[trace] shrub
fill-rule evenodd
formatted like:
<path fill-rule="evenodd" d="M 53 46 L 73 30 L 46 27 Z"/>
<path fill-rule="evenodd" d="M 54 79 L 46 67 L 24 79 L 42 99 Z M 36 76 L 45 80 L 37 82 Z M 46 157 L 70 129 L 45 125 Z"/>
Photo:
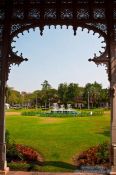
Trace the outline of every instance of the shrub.
<path fill-rule="evenodd" d="M 11 162 L 12 160 L 16 161 L 20 161 L 23 160 L 23 155 L 17 150 L 16 145 L 17 144 L 13 143 L 11 144 L 7 144 L 6 149 L 7 147 L 6 151 L 6 155 L 8 162 Z"/>
<path fill-rule="evenodd" d="M 6 144 L 6 155 L 8 162 L 11 162 L 13 160 L 18 161 L 23 160 L 23 155 L 17 150 L 16 145 L 14 141 L 11 141 L 10 136 L 10 134 L 8 130 L 7 129 L 5 134 Z"/>
<path fill-rule="evenodd" d="M 17 162 L 22 161 L 20 162 L 24 161 L 29 162 L 34 162 L 40 165 L 43 165 L 43 157 L 36 151 L 29 147 L 17 144 L 16 144 L 10 140 L 10 135 L 8 131 L 6 133 L 6 154 L 8 162 L 14 161 Z"/>
<path fill-rule="evenodd" d="M 22 112 L 21 115 L 26 116 L 35 116 L 40 114 L 42 112 L 39 110 L 28 110 L 30 111 L 26 110 Z"/>
<path fill-rule="evenodd" d="M 28 171 L 30 168 L 30 164 L 18 162 L 12 162 L 8 163 L 8 165 L 12 171 L 13 170 L 26 171 Z"/>
<path fill-rule="evenodd" d="M 93 165 L 91 166 L 98 165 L 104 165 L 109 166 L 110 162 L 109 157 L 109 145 L 108 143 L 104 143 L 97 146 L 93 147 L 92 147 L 85 151 L 80 154 L 81 155 L 76 156 L 76 158 L 74 158 L 74 161 L 77 167 L 81 167 L 83 165 Z"/>
<path fill-rule="evenodd" d="M 100 161 L 104 163 L 107 163 L 109 160 L 110 155 L 109 154 L 109 144 L 106 142 L 98 146 L 98 153 L 97 151 L 96 155 L 99 160 Z"/>
<path fill-rule="evenodd" d="M 104 113 L 104 111 L 99 109 L 100 110 L 84 110 L 79 113 L 78 116 L 82 117 L 93 116 L 102 116 Z"/>
<path fill-rule="evenodd" d="M 39 110 L 26 110 L 21 113 L 23 116 L 34 116 L 49 117 L 75 117 L 73 116 L 78 117 L 82 117 L 95 116 L 99 116 L 103 115 L 104 111 L 103 109 L 96 109 L 94 110 L 84 110 L 72 112 L 69 113 L 65 112 L 64 113 L 58 112 L 54 113 L 56 112 L 43 112 Z"/>
<path fill-rule="evenodd" d="M 6 130 L 5 135 L 5 140 L 6 144 L 9 144 L 10 140 L 10 134 L 8 130 Z"/>
<path fill-rule="evenodd" d="M 42 167 L 38 165 L 34 164 L 32 164 L 24 162 L 15 162 L 11 161 L 13 162 L 8 163 L 8 167 L 11 169 L 9 170 L 18 171 L 16 170 L 21 171 L 40 171 L 38 172 L 42 171 Z"/>
<path fill-rule="evenodd" d="M 39 165 L 43 165 L 43 161 L 44 163 L 43 158 L 37 151 L 36 151 L 29 147 L 17 144 L 16 147 L 18 151 L 18 152 L 22 154 L 24 159 L 25 160 L 29 162 L 35 162 L 39 164 Z"/>

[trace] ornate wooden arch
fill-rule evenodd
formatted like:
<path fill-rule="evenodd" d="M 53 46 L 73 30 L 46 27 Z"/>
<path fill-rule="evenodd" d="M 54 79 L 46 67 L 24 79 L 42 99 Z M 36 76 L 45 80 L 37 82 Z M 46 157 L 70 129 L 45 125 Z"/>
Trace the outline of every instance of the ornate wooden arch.
<path fill-rule="evenodd" d="M 78 27 L 87 28 L 89 32 L 91 30 L 103 37 L 106 44 L 104 51 L 99 57 L 93 56 L 95 57 L 89 60 L 93 61 L 97 64 L 104 64 L 107 66 L 111 89 L 111 151 L 111 158 L 112 172 L 116 172 L 116 99 L 115 95 L 116 83 L 116 0 L 0 0 L 0 98 L 0 134 L 0 169 L 4 170 L 6 166 L 5 163 L 6 160 L 5 155 L 5 145 L 4 122 L 5 124 L 4 115 L 5 91 L 5 84 L 8 78 L 9 69 L 11 64 L 19 64 L 23 61 L 28 59 L 23 58 L 23 55 L 18 56 L 16 52 L 15 54 L 11 45 L 12 42 L 15 42 L 14 37 L 21 33 L 25 30 L 29 30 L 31 28 L 39 27 L 41 36 L 43 33 L 44 27 L 53 25 L 56 27 L 57 25 L 64 26 L 72 26 L 74 31 L 74 35 L 76 35 L 76 31 Z"/>

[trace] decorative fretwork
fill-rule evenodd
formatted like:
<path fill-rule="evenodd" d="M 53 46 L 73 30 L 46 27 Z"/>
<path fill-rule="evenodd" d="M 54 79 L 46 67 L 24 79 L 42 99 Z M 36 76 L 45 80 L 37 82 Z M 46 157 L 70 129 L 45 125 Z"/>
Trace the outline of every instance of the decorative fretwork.
<path fill-rule="evenodd" d="M 90 1 L 86 0 L 82 0 L 84 1 L 78 0 L 77 3 L 82 4 L 86 4 Z"/>
<path fill-rule="evenodd" d="M 3 9 L 0 9 L 0 19 L 3 20 L 5 16 L 5 13 Z"/>
<path fill-rule="evenodd" d="M 0 60 L 2 57 L 2 49 L 3 37 L 3 27 L 5 26 L 1 25 L 0 26 Z"/>
<path fill-rule="evenodd" d="M 77 12 L 77 19 L 89 19 L 89 11 L 86 9 L 78 9 Z"/>
<path fill-rule="evenodd" d="M 105 19 L 105 9 L 100 8 L 96 8 L 95 10 L 94 8 L 94 19 Z"/>
<path fill-rule="evenodd" d="M 105 3 L 105 0 L 94 0 L 94 3 L 98 4 L 102 4 Z"/>
<path fill-rule="evenodd" d="M 22 54 L 22 52 L 20 56 L 19 56 L 15 53 L 12 52 L 10 56 L 9 54 L 9 60 L 8 58 L 9 64 L 9 65 L 13 64 L 17 64 L 18 65 L 22 63 L 20 62 L 27 61 L 29 60 L 27 58 L 23 58 Z"/>
<path fill-rule="evenodd" d="M 52 8 L 53 9 L 46 9 L 45 12 L 44 18 L 47 19 L 56 19 L 56 10 Z"/>
<path fill-rule="evenodd" d="M 0 25 L 0 41 L 2 41 L 3 28 L 3 25 Z"/>
<path fill-rule="evenodd" d="M 11 42 L 15 42 L 15 41 L 14 37 L 18 37 L 18 34 L 21 33 L 23 34 L 23 31 L 27 30 L 29 33 L 29 29 L 32 28 L 39 27 L 41 36 L 43 34 L 44 26 L 49 26 L 54 25 L 55 27 L 60 24 L 62 28 L 63 25 L 69 26 L 73 26 L 72 27 L 76 36 L 76 31 L 78 27 L 86 28 L 89 30 L 93 30 L 95 34 L 96 33 L 99 33 L 99 37 L 103 37 L 106 44 L 106 48 L 105 49 L 103 53 L 100 53 L 100 57 L 98 58 L 94 57 L 93 59 L 100 63 L 103 62 L 104 52 L 105 52 L 106 55 L 108 49 L 107 46 L 108 36 L 109 32 L 108 31 L 112 32 L 112 38 L 115 42 L 116 40 L 116 0 L 109 1 L 103 0 L 48 0 L 12 0 L 13 6 L 12 4 L 11 33 L 10 40 Z M 0 11 L 0 42 L 2 42 L 2 38 L 3 26 L 5 18 L 5 6 L 4 6 L 7 1 L 3 0 L 1 0 L 0 3 L 1 6 Z M 11 45 L 9 56 L 9 62 L 10 64 L 14 62 L 18 64 L 24 60 L 22 54 L 18 56 L 16 51 L 16 53 L 15 54 Z M 109 26 L 107 23 L 109 21 L 113 21 L 113 25 L 110 25 L 110 29 L 108 28 Z M 2 55 L 2 43 L 0 43 L 0 55 Z M 113 30 L 111 27 L 114 26 Z M 105 58 L 105 63 L 107 62 Z"/>
<path fill-rule="evenodd" d="M 30 0 L 29 3 L 32 4 L 36 4 L 34 3 L 39 4 L 40 4 L 41 0 Z"/>
<path fill-rule="evenodd" d="M 0 59 L 2 56 L 2 45 L 0 45 Z"/>
<path fill-rule="evenodd" d="M 116 41 L 116 24 L 114 24 L 114 41 Z"/>
<path fill-rule="evenodd" d="M 30 19 L 40 19 L 40 10 L 33 8 L 35 9 L 31 9 L 30 8 L 29 13 L 28 15 Z"/>
<path fill-rule="evenodd" d="M 13 18 L 16 19 L 23 19 L 24 17 L 24 11 L 20 9 L 14 9 L 13 14 Z"/>
<path fill-rule="evenodd" d="M 98 29 L 104 32 L 105 33 L 107 33 L 107 25 L 105 24 L 99 23 L 94 24 L 92 25 L 94 26 Z"/>
<path fill-rule="evenodd" d="M 113 12 L 113 18 L 116 19 L 116 9 L 114 9 Z"/>
<path fill-rule="evenodd" d="M 16 4 L 24 4 L 24 0 L 13 0 L 13 3 Z"/>
<path fill-rule="evenodd" d="M 11 33 L 12 33 L 18 30 L 23 26 L 19 24 L 15 24 L 11 26 Z"/>
<path fill-rule="evenodd" d="M 67 0 L 62 0 L 61 3 L 64 4 L 71 4 L 72 2 L 72 0 L 69 0 L 65 1 Z"/>
<path fill-rule="evenodd" d="M 61 19 L 69 19 L 69 20 L 73 18 L 73 14 L 71 10 L 69 9 L 65 9 L 61 11 Z"/>
<path fill-rule="evenodd" d="M 39 27 L 41 36 L 43 34 L 44 26 L 47 25 L 50 27 L 50 25 L 54 25 L 55 26 L 60 24 L 62 27 L 62 25 L 66 25 L 67 27 L 71 25 L 73 26 L 74 34 L 76 34 L 76 31 L 79 26 L 84 28 L 84 27 L 94 31 L 100 34 L 99 36 L 103 36 L 104 37 L 107 33 L 107 25 L 105 21 L 106 19 L 106 6 L 103 6 L 103 5 L 105 1 L 103 0 L 92 0 L 94 1 L 86 0 L 74 0 L 76 1 L 70 0 L 59 0 L 61 1 L 53 0 L 42 0 L 44 1 L 38 0 L 34 0 L 24 1 L 14 0 L 15 7 L 13 10 L 13 19 L 15 19 L 15 20 L 11 28 L 11 36 L 12 42 L 15 42 L 13 37 L 17 36 L 18 38 L 18 33 L 22 33 L 25 30 L 29 30 L 30 28 Z M 22 54 L 18 56 L 16 51 L 13 56 L 11 53 L 12 57 L 22 57 Z M 20 60 L 16 58 L 11 60 Z M 100 59 L 103 54 L 101 52 Z M 94 8 L 92 8 L 93 3 L 94 4 Z M 115 10 L 114 12 L 114 19 L 115 17 Z M 25 24 L 25 18 L 27 22 Z M 13 49 L 11 49 L 12 53 L 13 53 Z M 16 19 L 17 23 L 15 23 Z M 106 49 L 107 51 L 107 46 Z"/>
<path fill-rule="evenodd" d="M 1 89 L 1 85 L 2 73 L 2 67 L 3 53 L 3 33 L 4 25 L 0 25 L 0 87 Z"/>

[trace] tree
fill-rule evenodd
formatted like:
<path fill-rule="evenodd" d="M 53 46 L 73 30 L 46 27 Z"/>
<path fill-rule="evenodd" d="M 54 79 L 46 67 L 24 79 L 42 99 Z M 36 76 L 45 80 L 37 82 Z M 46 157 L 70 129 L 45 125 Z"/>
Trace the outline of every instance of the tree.
<path fill-rule="evenodd" d="M 61 104 L 62 102 L 65 106 L 67 103 L 67 95 L 68 87 L 67 83 L 61 83 L 60 85 L 59 83 L 58 89 L 58 93 L 60 101 Z"/>
<path fill-rule="evenodd" d="M 24 92 L 21 92 L 22 106 L 26 108 L 31 107 L 31 99 L 32 93 L 28 93 L 23 91 Z"/>
<path fill-rule="evenodd" d="M 41 84 L 42 86 L 42 100 L 44 103 L 45 108 L 47 108 L 47 103 L 49 103 L 48 100 L 49 102 L 48 91 L 50 88 L 51 90 L 51 86 L 47 80 L 43 80 L 45 81 Z"/>
<path fill-rule="evenodd" d="M 19 104 L 21 104 L 21 95 L 19 91 L 13 90 L 12 90 L 7 101 L 10 105 Z"/>
<path fill-rule="evenodd" d="M 12 93 L 13 88 L 11 87 L 6 86 L 6 93 L 5 91 L 6 97 L 6 103 L 9 103 L 9 99 Z"/>
<path fill-rule="evenodd" d="M 42 90 L 46 90 L 51 89 L 51 86 L 47 80 L 46 80 L 41 84 L 42 86 Z"/>
<path fill-rule="evenodd" d="M 74 104 L 76 101 L 77 97 L 79 94 L 79 88 L 78 84 L 74 83 L 70 83 L 68 86 L 67 83 L 61 83 L 58 87 L 58 93 L 61 103 L 63 103 L 66 107 L 68 103 L 74 105 Z"/>
<path fill-rule="evenodd" d="M 92 83 L 91 85 L 91 83 L 87 83 L 85 87 L 84 97 L 86 100 L 87 102 L 88 100 L 89 97 L 89 102 L 92 108 L 93 107 L 97 107 L 99 104 L 101 91 L 102 89 L 102 85 L 96 82 Z"/>
<path fill-rule="evenodd" d="M 110 96 L 109 89 L 105 88 L 107 89 L 102 89 L 101 92 L 100 97 L 100 101 L 102 104 L 103 102 L 106 107 L 106 105 L 109 106 L 110 102 Z"/>
<path fill-rule="evenodd" d="M 77 93 L 79 92 L 78 89 L 79 89 L 78 84 L 72 83 L 71 83 L 67 86 L 66 99 L 67 99 L 67 103 L 71 103 L 73 106 L 74 102 L 75 104 L 76 98 L 79 94 Z"/>

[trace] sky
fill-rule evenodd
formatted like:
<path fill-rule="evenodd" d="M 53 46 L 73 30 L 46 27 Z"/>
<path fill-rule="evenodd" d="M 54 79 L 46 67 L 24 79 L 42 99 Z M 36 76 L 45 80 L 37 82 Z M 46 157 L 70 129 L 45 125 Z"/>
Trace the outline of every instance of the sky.
<path fill-rule="evenodd" d="M 102 84 L 103 88 L 108 88 L 109 86 L 108 77 L 104 66 L 98 66 L 94 63 L 88 61 L 89 58 L 93 58 L 95 52 L 98 56 L 100 51 L 104 51 L 101 47 L 106 45 L 100 42 L 104 40 L 102 37 L 98 38 L 99 34 L 93 35 L 93 30 L 88 33 L 87 29 L 81 30 L 81 28 L 78 28 L 76 37 L 73 33 L 72 26 L 68 30 L 64 26 L 62 30 L 59 25 L 55 30 L 53 26 L 49 30 L 46 26 L 44 30 L 43 36 L 40 36 L 39 28 L 36 28 L 34 32 L 31 28 L 29 31 L 31 32 L 24 31 L 24 35 L 18 34 L 19 38 L 13 38 L 17 41 L 11 45 L 17 47 L 12 51 L 18 51 L 18 56 L 23 52 L 23 57 L 28 58 L 28 62 L 24 62 L 19 65 L 21 66 L 13 65 L 9 76 L 8 85 L 19 91 L 33 92 L 33 91 L 41 89 L 41 85 L 46 79 L 53 88 L 58 88 L 59 83 L 77 83 L 81 86 L 85 86 L 88 83 L 98 82 L 98 83 Z"/>

